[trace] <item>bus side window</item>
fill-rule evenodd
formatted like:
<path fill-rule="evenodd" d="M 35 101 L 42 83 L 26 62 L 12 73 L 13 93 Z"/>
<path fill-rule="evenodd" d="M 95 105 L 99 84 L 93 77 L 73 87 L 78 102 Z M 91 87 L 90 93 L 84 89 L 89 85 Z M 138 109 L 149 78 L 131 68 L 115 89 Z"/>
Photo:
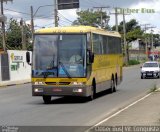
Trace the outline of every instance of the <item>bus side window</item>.
<path fill-rule="evenodd" d="M 93 52 L 96 54 L 102 54 L 102 37 L 101 39 L 100 35 L 96 34 L 93 34 Z"/>

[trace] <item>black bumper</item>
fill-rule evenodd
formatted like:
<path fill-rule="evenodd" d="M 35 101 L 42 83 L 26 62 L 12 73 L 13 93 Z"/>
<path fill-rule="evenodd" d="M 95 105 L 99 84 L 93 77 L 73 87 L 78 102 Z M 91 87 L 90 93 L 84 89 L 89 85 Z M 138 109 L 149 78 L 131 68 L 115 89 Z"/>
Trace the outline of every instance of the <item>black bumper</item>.
<path fill-rule="evenodd" d="M 91 92 L 91 87 L 87 86 L 54 86 L 38 85 L 33 85 L 32 88 L 32 95 L 35 96 L 41 96 L 45 95 L 56 96 L 80 96 L 85 97 L 90 96 Z M 75 91 L 79 89 L 82 89 L 82 92 L 76 92 L 78 91 Z M 35 89 L 39 89 L 40 90 L 36 92 Z"/>
<path fill-rule="evenodd" d="M 150 72 L 144 72 L 146 73 L 141 73 L 141 76 L 146 77 L 159 77 L 160 73 L 156 72 L 158 73 Z"/>

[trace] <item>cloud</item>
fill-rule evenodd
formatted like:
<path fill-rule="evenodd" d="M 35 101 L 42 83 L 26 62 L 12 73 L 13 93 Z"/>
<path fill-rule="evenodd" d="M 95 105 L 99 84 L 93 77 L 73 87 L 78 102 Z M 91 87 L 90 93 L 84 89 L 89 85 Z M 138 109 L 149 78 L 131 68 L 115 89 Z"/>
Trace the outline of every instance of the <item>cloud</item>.
<path fill-rule="evenodd" d="M 23 16 L 19 13 L 17 12 L 8 11 L 5 11 L 5 15 L 9 17 L 10 18 L 19 18 Z"/>
<path fill-rule="evenodd" d="M 146 23 L 150 23 L 155 26 L 157 26 L 160 30 L 160 24 L 158 20 L 155 19 L 160 18 L 160 1 L 158 0 L 98 0 L 80 0 L 80 7 L 82 10 L 85 9 L 92 8 L 96 6 L 108 6 L 108 4 L 111 8 L 115 7 L 128 8 L 137 8 L 135 9 L 147 8 L 147 9 L 151 8 L 155 9 L 156 13 L 148 14 L 139 14 L 141 13 L 136 14 L 126 15 L 126 21 L 130 21 L 129 20 L 134 18 L 138 20 L 140 24 Z M 18 13 L 19 12 L 22 12 L 30 14 L 30 7 L 32 4 L 35 14 L 35 11 L 39 8 L 38 12 L 37 12 L 36 16 L 41 16 L 41 18 L 35 18 L 35 25 L 39 26 L 40 27 L 47 26 L 45 27 L 53 26 L 52 24 L 54 21 L 54 16 L 53 18 L 54 12 L 54 6 L 48 6 L 40 8 L 38 7 L 41 6 L 48 5 L 52 5 L 54 4 L 54 0 L 13 0 L 13 3 L 9 2 L 6 5 L 4 2 L 4 8 L 6 8 L 18 11 L 18 12 L 11 12 L 5 10 L 5 13 L 8 17 L 12 17 L 18 19 L 22 18 L 28 22 L 30 22 L 30 15 L 29 15 Z M 60 15 L 59 20 L 60 25 L 71 25 L 71 22 L 75 20 L 77 18 L 76 11 L 77 10 L 61 10 L 59 11 Z M 114 25 L 115 23 L 115 16 L 111 14 L 111 18 L 109 23 L 110 25 Z M 122 15 L 119 15 L 119 22 L 122 21 Z M 108 10 L 109 9 L 105 10 L 108 11 Z M 113 9 L 112 12 L 114 12 Z"/>
<path fill-rule="evenodd" d="M 76 20 L 77 16 L 76 11 L 76 9 L 72 9 L 68 10 L 62 10 L 58 11 L 59 13 L 59 21 L 60 25 L 65 25 L 63 26 L 71 25 L 74 20 Z"/>
<path fill-rule="evenodd" d="M 149 26 L 157 26 L 155 27 L 159 28 L 154 30 L 156 31 L 154 32 L 158 33 L 158 30 L 159 29 L 160 31 L 160 22 L 156 19 L 159 18 L 160 18 L 160 4 L 159 0 L 152 0 L 148 1 L 144 0 L 142 0 L 137 3 L 129 6 L 123 9 L 138 9 L 138 13 L 132 13 L 129 15 L 125 15 L 126 22 L 127 21 L 128 21 L 132 19 L 136 19 L 139 23 L 140 24 L 152 24 Z M 115 25 L 115 16 L 111 16 L 110 24 L 113 25 Z M 123 21 L 122 15 L 119 15 L 119 22 Z M 143 12 L 145 13 L 142 13 Z M 150 12 L 152 13 L 149 13 Z"/>
<path fill-rule="evenodd" d="M 160 4 L 159 0 L 152 0 L 152 1 L 145 3 L 147 2 L 143 1 L 137 5 L 132 5 L 131 8 L 136 8 L 142 10 L 144 9 L 145 11 L 149 10 L 147 11 L 151 11 L 151 10 L 155 12 L 153 13 L 143 13 L 141 12 L 137 14 L 132 14 L 132 16 L 133 16 L 142 24 L 150 24 L 150 26 L 155 26 L 160 29 L 160 24 L 159 20 L 156 19 L 159 18 L 160 18 Z M 157 32 L 157 29 L 156 30 Z"/>

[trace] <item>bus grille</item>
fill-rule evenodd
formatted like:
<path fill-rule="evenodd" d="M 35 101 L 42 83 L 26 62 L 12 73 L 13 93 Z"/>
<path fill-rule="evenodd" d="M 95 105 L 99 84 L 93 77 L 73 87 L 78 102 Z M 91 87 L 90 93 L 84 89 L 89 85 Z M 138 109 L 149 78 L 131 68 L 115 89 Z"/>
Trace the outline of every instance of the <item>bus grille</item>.
<path fill-rule="evenodd" d="M 47 85 L 69 85 L 71 83 L 69 82 L 46 82 Z"/>

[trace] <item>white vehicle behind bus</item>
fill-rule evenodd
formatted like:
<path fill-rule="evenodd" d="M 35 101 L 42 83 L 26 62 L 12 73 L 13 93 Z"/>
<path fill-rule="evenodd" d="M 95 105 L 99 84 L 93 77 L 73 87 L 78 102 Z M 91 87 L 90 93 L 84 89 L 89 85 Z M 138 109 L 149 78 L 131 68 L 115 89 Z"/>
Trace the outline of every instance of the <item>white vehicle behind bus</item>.
<path fill-rule="evenodd" d="M 147 61 L 149 62 L 145 62 L 141 68 L 141 79 L 148 77 L 159 78 L 160 76 L 160 66 L 158 62 L 156 61 Z"/>

